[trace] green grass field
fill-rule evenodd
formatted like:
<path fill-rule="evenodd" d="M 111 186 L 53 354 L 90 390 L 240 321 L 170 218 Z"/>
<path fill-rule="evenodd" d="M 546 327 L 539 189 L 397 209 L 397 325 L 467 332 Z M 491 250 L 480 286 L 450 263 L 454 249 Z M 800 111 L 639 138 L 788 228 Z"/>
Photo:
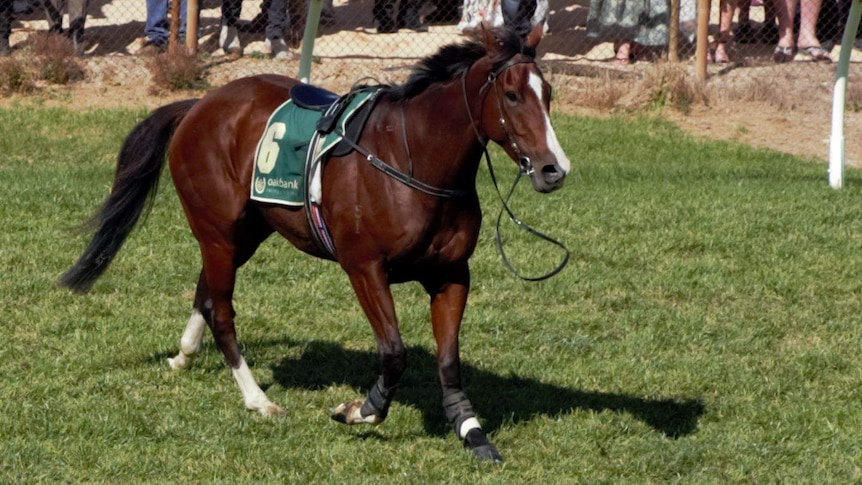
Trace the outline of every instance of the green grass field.
<path fill-rule="evenodd" d="M 473 288 L 461 336 L 466 390 L 506 463 L 496 466 L 476 462 L 449 430 L 440 405 L 426 297 L 416 284 L 394 288 L 410 365 L 388 420 L 380 427 L 348 428 L 329 420 L 329 407 L 364 394 L 377 376 L 375 341 L 338 266 L 302 256 L 283 240 L 272 237 L 241 272 L 236 297 L 238 330 L 247 360 L 271 399 L 289 411 L 287 418 L 266 418 L 244 410 L 238 389 L 208 335 L 195 366 L 184 372 L 169 371 L 165 358 L 174 355 L 190 309 L 200 259 L 166 172 L 154 210 L 90 294 L 79 297 L 56 285 L 56 279 L 78 257 L 88 239 L 74 230 L 108 194 L 115 155 L 125 134 L 145 113 L 137 111 L 70 112 L 36 107 L 0 111 L 0 198 L 0 309 L 0 483 L 66 482 L 474 483 L 848 483 L 862 481 L 862 311 L 862 176 L 851 170 L 841 192 L 828 188 L 825 165 L 735 144 L 692 139 L 665 122 L 644 118 L 556 118 L 555 128 L 575 167 L 564 189 L 546 197 L 520 186 L 513 209 L 527 222 L 566 242 L 574 254 L 564 273 L 543 283 L 524 283 L 507 274 L 493 245 L 493 222 L 500 207 L 483 166 L 478 181 L 487 219 L 473 263 Z M 508 225 L 506 246 L 519 270 L 534 274 L 550 269 L 561 255 L 552 247 L 519 235 Z M 495 150 L 497 174 L 510 181 L 515 166 Z"/>

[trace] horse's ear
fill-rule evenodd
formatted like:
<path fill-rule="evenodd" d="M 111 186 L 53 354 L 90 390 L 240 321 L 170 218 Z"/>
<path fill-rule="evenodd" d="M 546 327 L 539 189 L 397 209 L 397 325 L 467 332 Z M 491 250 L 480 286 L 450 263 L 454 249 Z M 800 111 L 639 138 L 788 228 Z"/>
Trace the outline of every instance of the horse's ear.
<path fill-rule="evenodd" d="M 544 32 L 544 26 L 541 22 L 536 25 L 532 27 L 531 31 L 529 32 L 525 41 L 525 46 L 535 49 L 541 40 Z"/>
<path fill-rule="evenodd" d="M 483 42 L 486 47 L 486 51 L 491 54 L 501 51 L 502 44 L 494 29 L 486 26 L 485 22 L 479 23 L 480 36 Z"/>

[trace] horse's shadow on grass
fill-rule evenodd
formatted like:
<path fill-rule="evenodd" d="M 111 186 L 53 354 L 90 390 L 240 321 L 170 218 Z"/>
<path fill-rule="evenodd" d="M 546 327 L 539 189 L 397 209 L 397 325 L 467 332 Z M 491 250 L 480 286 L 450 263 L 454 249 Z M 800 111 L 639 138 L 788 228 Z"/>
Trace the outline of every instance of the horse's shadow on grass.
<path fill-rule="evenodd" d="M 513 424 L 530 420 L 537 416 L 556 416 L 577 410 L 626 412 L 668 437 L 674 439 L 692 434 L 705 410 L 703 403 L 697 399 L 646 399 L 619 394 L 576 390 L 513 375 L 502 376 L 462 362 L 462 382 L 475 410 L 482 420 L 484 430 L 491 432 L 498 430 L 504 423 Z M 364 394 L 376 380 L 378 371 L 376 352 L 350 350 L 331 342 L 314 340 L 307 342 L 289 342 L 289 345 L 303 347 L 301 357 L 285 359 L 273 366 L 274 380 L 286 389 L 296 388 L 310 390 L 321 389 L 333 385 L 344 385 L 360 389 Z M 408 368 L 403 377 L 395 398 L 395 402 L 413 407 L 421 412 L 426 432 L 442 437 L 450 431 L 442 408 L 435 356 L 423 347 L 412 346 L 408 350 Z M 344 396 L 345 401 L 354 396 Z"/>

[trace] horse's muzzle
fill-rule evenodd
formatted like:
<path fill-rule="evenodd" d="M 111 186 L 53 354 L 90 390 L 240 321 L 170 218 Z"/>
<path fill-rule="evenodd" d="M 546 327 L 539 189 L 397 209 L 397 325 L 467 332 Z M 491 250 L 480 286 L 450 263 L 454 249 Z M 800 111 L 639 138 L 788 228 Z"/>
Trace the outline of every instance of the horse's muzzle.
<path fill-rule="evenodd" d="M 542 193 L 548 193 L 556 190 L 562 187 L 567 173 L 556 163 L 543 166 L 540 170 L 532 172 L 530 179 L 535 190 Z"/>

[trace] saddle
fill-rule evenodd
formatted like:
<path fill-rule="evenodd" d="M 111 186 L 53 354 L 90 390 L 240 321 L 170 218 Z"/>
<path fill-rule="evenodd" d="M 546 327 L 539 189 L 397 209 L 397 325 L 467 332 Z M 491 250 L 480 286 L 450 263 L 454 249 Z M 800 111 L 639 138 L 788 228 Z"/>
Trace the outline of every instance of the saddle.
<path fill-rule="evenodd" d="M 315 130 L 322 135 L 329 135 L 336 127 L 338 122 L 353 99 L 359 94 L 381 90 L 379 86 L 359 86 L 342 96 L 317 86 L 306 84 L 297 84 L 290 88 L 290 98 L 298 107 L 322 113 L 315 126 Z M 347 120 L 343 131 L 342 136 L 351 140 L 357 140 L 377 101 L 377 95 L 370 102 L 366 103 Z M 328 154 L 327 158 L 346 156 L 354 150 L 353 146 L 341 140 Z"/>

